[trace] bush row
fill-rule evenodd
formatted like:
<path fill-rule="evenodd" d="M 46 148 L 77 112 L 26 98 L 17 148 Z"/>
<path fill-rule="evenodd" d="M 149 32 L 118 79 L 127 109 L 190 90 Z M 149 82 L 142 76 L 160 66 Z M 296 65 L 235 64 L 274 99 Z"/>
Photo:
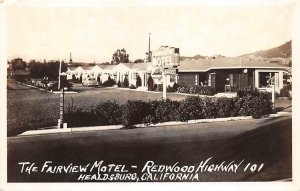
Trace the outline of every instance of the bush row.
<path fill-rule="evenodd" d="M 180 93 L 182 93 L 197 94 L 202 95 L 214 95 L 214 93 L 215 93 L 213 88 L 208 86 L 200 86 L 194 85 L 196 86 L 188 87 L 178 87 L 177 91 Z"/>
<path fill-rule="evenodd" d="M 135 124 L 145 124 L 147 125 L 170 121 L 185 121 L 195 119 L 243 116 L 251 116 L 254 118 L 259 118 L 272 113 L 272 104 L 270 100 L 263 95 L 253 96 L 247 95 L 240 98 L 220 98 L 216 100 L 209 98 L 189 97 L 182 101 L 162 100 L 158 101 L 150 100 L 148 102 L 142 101 L 136 101 L 130 100 L 125 104 L 121 105 L 115 102 L 108 101 L 100 103 L 94 108 L 86 111 L 69 107 L 65 115 L 65 119 L 69 126 L 76 127 L 80 126 L 111 125 L 121 124 L 126 128 L 133 128 Z"/>

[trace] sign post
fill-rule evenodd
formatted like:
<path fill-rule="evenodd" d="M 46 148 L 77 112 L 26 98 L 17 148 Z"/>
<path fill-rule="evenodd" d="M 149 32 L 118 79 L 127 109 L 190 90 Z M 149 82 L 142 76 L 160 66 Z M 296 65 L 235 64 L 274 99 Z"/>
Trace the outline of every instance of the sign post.
<path fill-rule="evenodd" d="M 58 121 L 58 128 L 60 129 L 64 128 L 64 91 L 67 89 L 64 87 L 62 87 L 62 92 L 61 90 L 60 97 L 60 109 L 59 114 L 60 112 L 60 117 Z M 61 78 L 62 76 L 66 76 L 67 74 L 65 72 L 61 72 L 61 63 L 60 61 L 59 73 L 58 90 L 60 90 L 61 88 Z"/>
<path fill-rule="evenodd" d="M 64 88 L 62 88 L 62 93 L 60 95 L 60 114 L 59 123 L 58 125 L 61 130 L 63 127 L 64 110 Z"/>
<path fill-rule="evenodd" d="M 271 85 L 272 93 L 272 106 L 275 111 L 275 85 Z"/>
<path fill-rule="evenodd" d="M 165 72 L 165 71 L 162 72 L 163 84 L 163 100 L 166 100 L 167 98 L 167 79 L 166 75 L 167 75 Z"/>
<path fill-rule="evenodd" d="M 163 99 L 166 100 L 167 98 L 167 75 L 176 75 L 177 67 L 174 67 L 170 68 L 163 68 L 162 74 L 163 82 Z"/>

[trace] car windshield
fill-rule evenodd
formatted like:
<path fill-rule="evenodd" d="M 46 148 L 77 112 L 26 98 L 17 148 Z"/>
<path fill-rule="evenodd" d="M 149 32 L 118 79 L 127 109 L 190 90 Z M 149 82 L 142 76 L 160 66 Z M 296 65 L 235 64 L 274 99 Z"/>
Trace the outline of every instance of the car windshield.
<path fill-rule="evenodd" d="M 94 81 L 95 79 L 96 78 L 91 78 L 88 80 Z"/>

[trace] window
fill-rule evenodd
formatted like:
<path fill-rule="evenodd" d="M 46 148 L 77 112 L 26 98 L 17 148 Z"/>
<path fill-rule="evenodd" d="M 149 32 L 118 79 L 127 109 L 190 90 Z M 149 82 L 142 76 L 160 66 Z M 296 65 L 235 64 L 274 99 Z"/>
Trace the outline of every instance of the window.
<path fill-rule="evenodd" d="M 277 76 L 277 81 L 278 81 L 278 77 L 278 73 L 272 72 L 259 72 L 259 88 L 265 88 L 271 86 L 269 85 L 273 85 L 277 84 L 278 86 L 278 82 L 277 82 L 275 80 L 275 76 Z"/>

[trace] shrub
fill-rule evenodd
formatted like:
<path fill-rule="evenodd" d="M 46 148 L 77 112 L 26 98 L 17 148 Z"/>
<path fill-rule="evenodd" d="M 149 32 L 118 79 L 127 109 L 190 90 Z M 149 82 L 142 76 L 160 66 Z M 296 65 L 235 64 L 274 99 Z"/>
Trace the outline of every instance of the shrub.
<path fill-rule="evenodd" d="M 288 86 L 282 87 L 284 88 L 280 90 L 280 92 L 279 96 L 282 97 L 290 97 L 290 91 L 292 90 L 292 86 L 290 85 L 286 85 Z"/>
<path fill-rule="evenodd" d="M 235 116 L 251 116 L 254 118 L 259 118 L 267 115 L 273 112 L 272 107 L 272 103 L 267 94 L 263 93 L 259 93 L 258 96 L 255 96 L 248 94 L 240 98 L 219 98 L 215 100 L 210 98 L 192 97 L 188 97 L 184 100 L 180 101 L 173 101 L 169 99 L 165 100 L 155 101 L 149 100 L 149 102 L 137 101 L 128 101 L 126 104 L 120 105 L 115 102 L 108 101 L 100 103 L 93 110 L 93 108 L 89 111 L 85 111 L 71 107 L 69 107 L 65 117 L 66 121 L 72 126 L 106 125 L 111 125 L 122 124 L 126 128 L 133 128 L 135 124 L 143 123 L 147 125 L 163 122 L 172 121 L 185 121 L 193 119 L 211 118 Z"/>
<path fill-rule="evenodd" d="M 237 100 L 233 98 L 218 98 L 215 103 L 217 107 L 216 106 L 217 112 L 217 117 L 222 117 L 220 118 L 229 117 L 237 116 L 237 112 L 235 112 L 235 104 L 234 104 Z"/>
<path fill-rule="evenodd" d="M 153 91 L 158 91 L 158 85 L 156 84 L 154 84 L 153 89 Z"/>
<path fill-rule="evenodd" d="M 120 79 L 117 84 L 118 87 L 122 87 L 122 85 L 120 81 Z"/>
<path fill-rule="evenodd" d="M 97 76 L 97 81 L 100 86 L 102 84 L 100 76 Z"/>
<path fill-rule="evenodd" d="M 176 92 L 178 88 L 178 86 L 176 82 L 175 82 L 172 87 L 169 85 L 168 84 L 167 91 L 168 92 Z"/>
<path fill-rule="evenodd" d="M 109 79 L 104 82 L 103 83 L 102 85 L 106 87 L 110 87 L 116 84 L 115 80 L 111 79 L 110 75 L 108 78 Z"/>
<path fill-rule="evenodd" d="M 142 123 L 143 119 L 149 114 L 149 109 L 147 102 L 144 102 L 140 100 L 138 101 L 133 101 L 129 100 L 127 103 L 121 106 L 122 111 L 121 118 L 121 123 L 124 127 L 125 128 L 133 128 L 135 124 Z"/>
<path fill-rule="evenodd" d="M 127 76 L 125 76 L 125 78 L 123 82 L 123 87 L 128 88 L 129 86 L 129 82 Z"/>
<path fill-rule="evenodd" d="M 167 92 L 173 92 L 173 88 L 169 85 L 167 87 Z"/>
<path fill-rule="evenodd" d="M 177 83 L 175 82 L 173 85 L 172 90 L 173 88 L 173 92 L 176 92 L 178 88 L 179 87 Z"/>
<path fill-rule="evenodd" d="M 178 87 L 178 92 L 181 93 L 189 93 L 189 88 L 185 87 Z"/>
<path fill-rule="evenodd" d="M 89 111 L 84 111 L 81 109 L 76 109 L 74 110 L 68 110 L 64 115 L 64 121 L 67 122 L 70 127 L 74 127 L 89 126 L 99 125 L 95 114 L 93 109 L 92 109 Z"/>
<path fill-rule="evenodd" d="M 152 77 L 151 74 L 148 78 L 147 83 L 148 87 L 148 91 L 154 91 L 154 82 Z"/>
<path fill-rule="evenodd" d="M 204 104 L 202 99 L 199 97 L 187 97 L 186 99 L 180 102 L 180 105 L 178 109 L 178 116 L 180 121 L 185 121 L 193 119 L 200 119 L 204 117 L 203 112 L 203 108 Z"/>
<path fill-rule="evenodd" d="M 208 86 L 193 86 L 191 87 L 178 87 L 177 89 L 179 93 L 187 93 L 191 94 L 206 95 L 214 95 L 214 89 L 212 87 Z"/>
<path fill-rule="evenodd" d="M 204 98 L 203 108 L 203 112 L 204 118 L 208 119 L 209 118 L 217 118 L 218 116 L 218 110 L 220 109 L 211 98 L 206 98 L 205 100 Z"/>
<path fill-rule="evenodd" d="M 241 107 L 239 111 L 239 115 L 246 116 L 251 116 L 254 118 L 260 118 L 273 112 L 271 100 L 265 96 L 267 94 L 262 94 L 259 96 L 254 96 L 248 95 L 243 97 L 241 101 Z"/>
<path fill-rule="evenodd" d="M 251 89 L 250 91 L 238 90 L 237 95 L 240 99 L 241 98 L 248 95 L 254 96 L 258 96 L 263 93 L 264 95 L 264 93 L 259 91 L 256 89 Z"/>
<path fill-rule="evenodd" d="M 113 125 L 120 124 L 120 119 L 119 119 L 122 112 L 121 109 L 120 105 L 116 103 L 116 101 L 111 102 L 111 101 L 107 100 L 109 101 L 102 102 L 98 104 L 94 110 L 95 114 L 97 117 L 97 118 L 98 125 Z"/>
<path fill-rule="evenodd" d="M 146 124 L 147 125 L 151 124 L 155 124 L 159 122 L 160 122 L 158 118 L 156 116 L 156 110 L 160 104 L 160 103 L 162 100 L 159 101 L 155 100 L 149 100 L 148 105 L 148 115 L 143 119 L 142 123 Z"/>
<path fill-rule="evenodd" d="M 162 92 L 163 90 L 163 84 L 158 84 L 156 90 L 157 91 Z"/>
<path fill-rule="evenodd" d="M 157 106 L 156 110 L 155 111 L 155 119 L 159 122 L 175 121 L 179 121 L 179 120 L 177 112 L 180 105 L 180 102 L 176 101 L 173 101 L 169 99 L 165 99 L 167 100 L 161 100 Z"/>
<path fill-rule="evenodd" d="M 189 91 L 189 93 L 193 94 L 206 95 L 214 95 L 214 89 L 212 87 L 208 86 L 192 86 Z"/>
<path fill-rule="evenodd" d="M 121 111 L 120 106 L 115 102 L 107 101 L 97 104 L 97 105 L 95 109 L 93 107 L 90 111 L 85 111 L 81 109 L 77 109 L 72 105 L 74 104 L 68 106 L 67 111 L 64 116 L 67 123 L 69 123 L 69 126 L 74 127 L 84 126 L 101 125 L 113 125 L 120 124 L 120 119 Z"/>
<path fill-rule="evenodd" d="M 142 83 L 141 79 L 139 75 L 137 75 L 136 83 L 136 87 L 138 87 L 142 85 Z"/>
<path fill-rule="evenodd" d="M 129 88 L 132 89 L 136 89 L 136 85 L 135 87 L 132 83 Z"/>
<path fill-rule="evenodd" d="M 69 90 L 71 89 L 73 85 L 71 85 L 73 84 L 67 81 L 61 81 L 61 88 L 64 87 L 68 89 Z M 54 82 L 51 86 L 47 87 L 47 90 L 52 91 L 58 91 L 58 82 Z"/>

